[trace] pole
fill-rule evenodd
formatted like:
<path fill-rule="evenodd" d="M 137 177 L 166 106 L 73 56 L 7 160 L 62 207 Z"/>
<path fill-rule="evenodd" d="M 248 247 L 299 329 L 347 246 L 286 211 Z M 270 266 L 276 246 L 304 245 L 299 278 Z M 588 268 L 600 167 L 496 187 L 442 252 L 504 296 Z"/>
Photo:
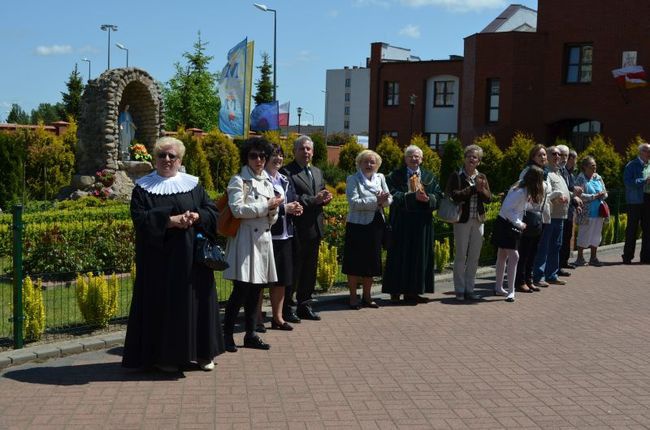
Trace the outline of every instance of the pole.
<path fill-rule="evenodd" d="M 128 69 L 129 65 L 129 49 L 126 49 L 126 66 Z"/>
<path fill-rule="evenodd" d="M 274 19 L 274 60 L 273 88 L 274 86 L 273 93 L 273 97 L 274 101 L 277 101 L 277 93 L 276 95 L 277 89 L 277 34 L 276 30 L 277 28 L 276 24 L 277 24 L 276 20 L 277 14 L 276 10 L 271 10 L 273 11 Z"/>
<path fill-rule="evenodd" d="M 111 27 L 108 27 L 108 65 L 107 70 L 110 70 L 110 52 L 111 50 L 110 43 Z"/>
<path fill-rule="evenodd" d="M 22 348 L 24 343 L 23 338 L 23 320 L 24 322 L 22 289 L 23 283 L 23 262 L 22 258 L 23 250 L 23 236 L 22 238 L 23 228 L 22 217 L 23 209 L 23 205 L 15 205 L 13 209 L 13 278 L 14 282 L 13 295 L 13 326 L 14 348 L 18 349 Z"/>
<path fill-rule="evenodd" d="M 324 90 L 325 96 L 325 109 L 324 126 L 325 144 L 327 147 L 328 128 L 327 130 L 328 118 L 328 92 Z"/>

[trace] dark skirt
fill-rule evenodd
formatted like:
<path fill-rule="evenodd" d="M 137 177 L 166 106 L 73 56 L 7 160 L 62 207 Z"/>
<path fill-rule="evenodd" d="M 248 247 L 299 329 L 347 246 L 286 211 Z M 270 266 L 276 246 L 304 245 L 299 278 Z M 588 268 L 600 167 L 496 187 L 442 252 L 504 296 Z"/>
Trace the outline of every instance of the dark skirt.
<path fill-rule="evenodd" d="M 293 277 L 293 266 L 292 243 L 292 239 L 290 238 L 283 240 L 273 240 L 274 259 L 275 263 L 278 280 L 276 283 L 269 284 L 270 287 L 277 286 L 291 286 L 293 282 L 292 275 Z"/>
<path fill-rule="evenodd" d="M 498 216 L 495 222 L 492 238 L 492 244 L 499 248 L 508 249 L 518 249 L 521 233 L 511 222 L 500 216 Z"/>
<path fill-rule="evenodd" d="M 382 216 L 379 212 L 376 212 L 372 222 L 366 225 L 350 223 L 346 223 L 345 240 L 342 273 L 349 275 L 366 277 L 377 276 L 381 276 L 381 259 L 382 239 L 384 224 Z"/>

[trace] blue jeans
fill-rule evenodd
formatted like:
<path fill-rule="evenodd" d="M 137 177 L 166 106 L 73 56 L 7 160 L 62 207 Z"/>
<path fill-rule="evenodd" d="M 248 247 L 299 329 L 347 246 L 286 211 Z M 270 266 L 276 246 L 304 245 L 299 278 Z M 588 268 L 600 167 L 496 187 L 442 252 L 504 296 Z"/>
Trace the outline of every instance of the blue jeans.
<path fill-rule="evenodd" d="M 537 250 L 533 266 L 533 281 L 538 282 L 544 277 L 546 281 L 553 280 L 557 280 L 559 267 L 559 254 L 562 243 L 562 233 L 564 220 L 559 218 L 553 218 L 550 224 L 544 224 L 542 235 Z"/>

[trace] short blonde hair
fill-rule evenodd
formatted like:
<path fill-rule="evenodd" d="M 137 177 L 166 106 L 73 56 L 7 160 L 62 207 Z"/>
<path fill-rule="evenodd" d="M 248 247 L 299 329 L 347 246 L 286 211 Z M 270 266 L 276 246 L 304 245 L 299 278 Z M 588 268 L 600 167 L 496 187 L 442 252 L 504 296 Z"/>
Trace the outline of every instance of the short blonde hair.
<path fill-rule="evenodd" d="M 376 168 L 375 172 L 378 170 L 382 163 L 382 159 L 380 155 L 374 151 L 369 149 L 364 149 L 357 155 L 355 159 L 356 167 L 359 168 L 362 162 L 366 159 L 370 157 L 374 157 L 376 162 Z"/>
<path fill-rule="evenodd" d="M 480 160 L 482 159 L 483 155 L 483 149 L 479 146 L 474 144 L 470 144 L 472 145 L 467 146 L 464 151 L 464 157 L 467 157 L 470 152 L 476 152 L 479 159 Z"/>
<path fill-rule="evenodd" d="M 177 152 L 178 157 L 182 160 L 184 156 L 185 152 L 185 147 L 182 141 L 174 137 L 166 136 L 167 137 L 162 137 L 156 140 L 153 151 L 155 157 L 160 151 L 171 146 L 174 146 Z"/>

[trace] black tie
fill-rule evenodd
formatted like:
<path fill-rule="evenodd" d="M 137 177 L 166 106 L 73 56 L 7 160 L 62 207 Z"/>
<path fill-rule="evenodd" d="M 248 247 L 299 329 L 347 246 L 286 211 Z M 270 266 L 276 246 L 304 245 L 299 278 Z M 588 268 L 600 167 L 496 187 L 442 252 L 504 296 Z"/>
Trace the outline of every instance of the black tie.
<path fill-rule="evenodd" d="M 309 166 L 306 166 L 304 169 L 311 182 L 312 189 L 315 193 L 315 183 L 313 175 Z"/>

